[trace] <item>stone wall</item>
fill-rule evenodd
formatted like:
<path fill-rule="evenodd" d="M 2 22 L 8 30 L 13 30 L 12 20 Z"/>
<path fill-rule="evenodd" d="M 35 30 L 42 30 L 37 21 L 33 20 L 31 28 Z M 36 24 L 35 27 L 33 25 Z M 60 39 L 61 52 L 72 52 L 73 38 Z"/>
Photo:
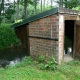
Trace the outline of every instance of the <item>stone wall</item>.
<path fill-rule="evenodd" d="M 59 17 L 57 14 L 53 15 L 37 20 L 30 23 L 29 24 L 28 28 L 29 26 L 29 35 L 30 49 L 30 54 L 36 56 L 43 55 L 47 56 L 45 57 L 47 58 L 52 55 L 54 56 L 57 61 L 58 61 L 58 57 L 59 53 L 58 55 L 59 49 L 59 44 L 58 46 L 59 41 L 58 43 L 59 35 Z M 48 38 L 50 39 L 47 39 Z M 58 40 L 55 40 L 56 39 Z"/>

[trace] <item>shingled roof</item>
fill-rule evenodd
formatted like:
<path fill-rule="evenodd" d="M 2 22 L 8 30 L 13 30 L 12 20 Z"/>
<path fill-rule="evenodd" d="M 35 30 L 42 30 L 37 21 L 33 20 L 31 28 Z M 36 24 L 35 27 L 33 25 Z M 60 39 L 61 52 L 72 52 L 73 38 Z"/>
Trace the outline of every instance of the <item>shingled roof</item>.
<path fill-rule="evenodd" d="M 42 18 L 45 17 L 49 16 L 50 15 L 57 14 L 55 13 L 65 14 L 78 15 L 79 13 L 79 11 L 75 10 L 68 9 L 64 8 L 53 8 L 53 9 L 43 12 L 33 16 L 26 19 L 21 22 L 11 25 L 11 28 L 15 28 L 23 25 L 31 22 Z"/>

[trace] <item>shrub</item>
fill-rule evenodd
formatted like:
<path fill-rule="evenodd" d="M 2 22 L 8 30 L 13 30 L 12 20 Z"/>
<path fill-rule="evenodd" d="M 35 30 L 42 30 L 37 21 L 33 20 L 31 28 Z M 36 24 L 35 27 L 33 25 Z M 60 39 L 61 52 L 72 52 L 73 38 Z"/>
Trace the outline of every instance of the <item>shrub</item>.
<path fill-rule="evenodd" d="M 44 55 L 40 55 L 42 56 L 39 56 L 39 62 L 44 62 L 45 60 L 45 59 Z"/>
<path fill-rule="evenodd" d="M 0 29 L 0 50 L 3 49 L 8 48 L 12 46 L 17 46 L 20 42 L 16 35 L 13 28 L 12 30 L 10 27 L 11 24 L 1 24 Z"/>
<path fill-rule="evenodd" d="M 41 62 L 38 66 L 39 69 L 44 70 L 45 69 L 45 65 L 42 63 Z"/>
<path fill-rule="evenodd" d="M 46 69 L 47 70 L 55 70 L 57 67 L 57 63 L 53 56 L 51 58 L 44 63 L 43 62 L 38 65 L 38 68 L 42 70 Z"/>
<path fill-rule="evenodd" d="M 46 69 L 55 70 L 57 67 L 57 63 L 53 56 L 46 62 L 45 67 Z"/>
<path fill-rule="evenodd" d="M 32 59 L 29 55 L 28 57 L 25 57 L 23 61 L 23 62 L 27 64 L 31 64 L 32 63 Z"/>

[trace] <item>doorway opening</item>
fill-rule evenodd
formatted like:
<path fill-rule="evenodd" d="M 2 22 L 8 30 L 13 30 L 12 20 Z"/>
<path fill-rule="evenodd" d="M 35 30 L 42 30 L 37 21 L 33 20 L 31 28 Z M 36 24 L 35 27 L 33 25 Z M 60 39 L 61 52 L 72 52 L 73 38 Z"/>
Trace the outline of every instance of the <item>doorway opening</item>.
<path fill-rule="evenodd" d="M 64 36 L 65 34 L 64 39 L 64 61 L 67 62 L 73 60 L 73 51 L 74 37 L 74 25 L 75 21 L 73 20 L 65 20 L 65 26 L 64 30 L 65 28 L 64 33 L 65 31 Z"/>

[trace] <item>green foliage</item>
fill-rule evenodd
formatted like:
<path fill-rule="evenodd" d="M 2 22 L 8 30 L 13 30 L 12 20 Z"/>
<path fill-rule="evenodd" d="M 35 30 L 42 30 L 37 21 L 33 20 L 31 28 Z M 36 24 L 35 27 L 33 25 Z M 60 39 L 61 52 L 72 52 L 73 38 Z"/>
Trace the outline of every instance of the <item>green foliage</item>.
<path fill-rule="evenodd" d="M 5 11 L 5 17 L 7 20 L 5 21 L 9 23 L 10 22 L 14 22 L 13 16 L 15 12 L 15 11 L 12 5 Z"/>
<path fill-rule="evenodd" d="M 18 17 L 19 15 L 19 20 L 23 19 L 24 12 L 24 8 L 23 5 L 20 4 L 19 7 L 19 12 Z M 17 13 L 16 10 L 14 15 L 13 16 L 15 22 L 16 19 L 16 15 Z M 15 10 L 17 9 L 17 5 L 16 4 Z"/>
<path fill-rule="evenodd" d="M 80 5 L 80 0 L 69 0 L 68 2 L 67 0 L 67 5 L 69 9 L 75 8 L 76 7 Z"/>
<path fill-rule="evenodd" d="M 24 67 L 31 64 L 32 63 L 32 59 L 29 55 L 28 57 L 25 57 L 23 61 L 17 64 L 16 65 L 15 67 L 19 68 L 20 67 Z"/>
<path fill-rule="evenodd" d="M 1 26 L 2 19 L 3 19 L 1 15 L 0 16 L 0 24 Z"/>
<path fill-rule="evenodd" d="M 53 56 L 48 60 L 44 63 L 43 64 L 44 57 L 42 56 L 40 56 L 40 61 L 43 62 L 39 64 L 38 67 L 39 69 L 44 70 L 44 69 L 49 70 L 55 70 L 57 67 L 57 63 Z"/>
<path fill-rule="evenodd" d="M 72 8 L 74 10 L 79 10 L 80 11 L 80 4 L 79 6 Z M 80 14 L 80 13 L 79 11 L 79 16 Z"/>
<path fill-rule="evenodd" d="M 33 60 L 33 65 L 37 65 L 38 63 L 39 62 L 35 60 L 34 62 Z"/>
<path fill-rule="evenodd" d="M 78 60 L 73 60 L 73 61 L 66 63 L 69 65 L 80 65 L 80 61 Z"/>
<path fill-rule="evenodd" d="M 32 63 L 32 59 L 29 55 L 28 57 L 25 57 L 23 61 L 23 62 L 27 64 L 31 64 Z"/>
<path fill-rule="evenodd" d="M 41 13 L 41 6 L 39 4 L 37 7 L 37 14 L 40 13 Z M 43 12 L 51 9 L 51 6 L 46 5 L 45 10 L 43 8 Z M 44 5 L 43 6 L 44 8 Z"/>
<path fill-rule="evenodd" d="M 12 67 L 20 68 L 18 67 L 24 67 L 28 65 L 24 64 L 24 62 L 21 62 Z"/>
<path fill-rule="evenodd" d="M 15 23 L 21 22 L 23 20 L 21 19 L 19 20 L 15 20 Z"/>
<path fill-rule="evenodd" d="M 17 10 L 17 6 L 16 2 L 14 7 L 14 3 L 12 3 L 7 10 L 6 10 L 4 14 L 0 16 L 0 20 L 3 22 L 9 23 L 9 22 L 13 23 L 16 19 Z M 31 17 L 31 16 L 35 15 L 34 12 L 34 7 L 35 9 L 34 4 L 35 2 L 32 0 L 28 0 L 28 2 L 27 6 L 28 4 L 27 9 L 27 17 Z M 21 20 L 19 19 L 24 19 L 24 1 L 22 1 L 24 0 L 20 1 L 19 8 L 19 12 L 18 16 L 19 18 L 17 19 Z M 36 12 L 38 15 L 41 11 L 41 6 L 39 2 L 41 1 L 37 0 L 36 1 Z M 43 11 L 50 10 L 51 8 L 51 6 L 50 5 L 46 5 L 44 10 L 44 4 L 43 6 Z"/>
<path fill-rule="evenodd" d="M 8 48 L 14 46 L 18 46 L 18 45 L 20 42 L 15 33 L 13 29 L 10 28 L 10 24 L 1 24 L 0 29 L 0 50 L 3 49 Z"/>
<path fill-rule="evenodd" d="M 80 65 L 76 64 L 78 65 L 71 64 L 73 65 L 70 64 L 70 66 L 68 63 L 71 63 L 75 62 L 75 60 L 67 63 L 65 63 L 64 63 L 60 65 L 58 65 L 58 68 L 54 71 L 49 70 L 45 70 L 43 69 L 42 71 L 36 68 L 34 64 L 33 66 L 33 63 L 29 65 L 26 65 L 24 64 L 18 67 L 14 66 L 15 67 L 10 67 L 6 69 L 0 68 L 0 80 L 80 80 Z M 18 64 L 24 63 L 22 62 Z M 43 65 L 41 64 L 40 64 L 41 66 Z M 80 64 L 80 61 L 79 62 Z M 23 66 L 24 65 L 26 66 Z"/>
<path fill-rule="evenodd" d="M 29 4 L 28 7 L 28 17 L 30 17 L 34 15 L 34 6 Z"/>
<path fill-rule="evenodd" d="M 44 62 L 45 60 L 45 59 L 44 55 L 40 55 L 42 56 L 39 56 L 39 62 Z"/>
<path fill-rule="evenodd" d="M 46 62 L 45 67 L 46 69 L 55 70 L 57 67 L 57 63 L 53 56 Z"/>
<path fill-rule="evenodd" d="M 4 68 L 0 68 L 0 73 L 1 73 L 6 70 Z"/>
<path fill-rule="evenodd" d="M 32 4 L 28 4 L 28 8 L 27 6 L 28 12 L 28 17 L 30 17 L 34 15 L 34 5 Z M 20 19 L 24 19 L 24 7 L 21 3 L 19 6 L 20 10 L 18 16 L 19 14 L 19 19 L 22 20 Z M 41 7 L 39 3 L 36 7 L 37 8 L 36 11 L 38 15 L 41 11 Z M 50 10 L 51 8 L 51 6 L 46 5 L 45 10 L 43 8 L 43 11 Z M 15 13 L 12 17 L 14 19 L 16 19 L 15 15 L 16 15 L 16 11 Z M 16 6 L 15 10 L 17 8 Z M 44 5 L 43 6 L 44 8 Z"/>
<path fill-rule="evenodd" d="M 41 64 L 38 64 L 38 69 L 45 70 L 45 65 L 43 63 L 39 63 Z"/>
<path fill-rule="evenodd" d="M 80 0 L 57 0 L 56 2 L 58 3 L 60 7 L 63 7 L 71 9 L 76 7 L 80 5 Z"/>

